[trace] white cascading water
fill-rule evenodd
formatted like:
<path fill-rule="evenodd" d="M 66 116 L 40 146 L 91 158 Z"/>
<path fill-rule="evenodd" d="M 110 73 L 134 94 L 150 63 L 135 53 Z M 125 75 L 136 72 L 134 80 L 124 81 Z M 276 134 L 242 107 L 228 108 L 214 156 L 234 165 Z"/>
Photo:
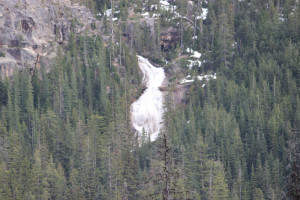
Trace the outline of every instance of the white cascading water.
<path fill-rule="evenodd" d="M 163 102 L 163 95 L 159 88 L 162 84 L 165 78 L 165 74 L 163 69 L 154 67 L 148 60 L 141 56 L 138 56 L 138 60 L 139 66 L 143 74 L 143 82 L 146 86 L 146 89 L 140 97 L 139 99 L 134 102 L 131 106 L 131 115 L 132 125 L 141 136 L 143 129 L 150 135 L 150 140 L 153 141 L 155 140 L 162 126 Z"/>

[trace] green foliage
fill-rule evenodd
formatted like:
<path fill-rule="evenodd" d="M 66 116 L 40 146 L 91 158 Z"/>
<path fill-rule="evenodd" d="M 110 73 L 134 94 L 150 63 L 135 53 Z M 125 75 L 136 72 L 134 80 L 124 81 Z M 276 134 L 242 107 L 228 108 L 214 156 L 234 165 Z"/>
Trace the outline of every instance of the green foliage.
<path fill-rule="evenodd" d="M 279 199 L 284 198 L 299 199 L 299 143 L 300 115 L 299 86 L 300 82 L 299 5 L 295 0 L 281 1 L 228 1 L 208 1 L 202 5 L 197 5 L 199 1 L 193 1 L 194 6 L 190 12 L 187 1 L 173 2 L 182 16 L 190 17 L 197 24 L 198 28 L 186 21 L 181 24 L 180 19 L 169 19 L 176 15 L 170 11 L 155 10 L 160 16 L 153 28 L 145 23 L 132 23 L 131 38 L 122 37 L 122 31 L 128 28 L 120 24 L 120 32 L 115 31 L 116 44 L 110 45 L 100 37 L 77 36 L 72 31 L 67 47 L 58 47 L 57 56 L 49 67 L 42 64 L 40 69 L 15 71 L 12 77 L 0 80 L 0 199 L 197 199 Z M 141 80 L 135 51 L 142 54 L 157 64 L 163 65 L 163 60 L 178 61 L 181 68 L 187 66 L 186 59 L 175 59 L 182 53 L 180 48 L 164 53 L 160 49 L 160 31 L 169 27 L 184 28 L 182 37 L 183 47 L 189 47 L 202 53 L 203 65 L 192 73 L 217 72 L 217 80 L 197 81 L 187 86 L 186 97 L 180 105 L 175 105 L 172 94 L 166 95 L 164 121 L 164 127 L 156 141 L 151 142 L 146 132 L 139 139 L 134 135 L 130 122 L 130 104 L 142 93 Z M 120 19 L 127 20 L 129 8 L 136 4 L 135 12 L 141 11 L 143 2 L 122 0 L 114 3 L 120 10 Z M 86 0 L 86 5 L 96 12 L 103 12 L 111 2 L 106 0 Z M 206 20 L 195 20 L 193 13 L 200 13 L 202 6 L 209 8 Z M 108 19 L 103 19 L 106 34 L 111 32 Z M 145 3 L 146 9 L 159 1 L 149 1 Z M 165 68 L 171 73 L 174 62 L 170 62 Z M 174 80 L 183 74 L 170 74 L 170 80 Z M 72 27 L 80 25 L 77 20 L 72 19 Z M 191 39 L 195 34 L 197 41 Z M 154 34 L 149 29 L 155 28 Z M 178 89 L 170 87 L 170 91 Z"/>
<path fill-rule="evenodd" d="M 0 57 L 5 57 L 6 55 L 6 53 L 2 51 L 0 51 Z"/>

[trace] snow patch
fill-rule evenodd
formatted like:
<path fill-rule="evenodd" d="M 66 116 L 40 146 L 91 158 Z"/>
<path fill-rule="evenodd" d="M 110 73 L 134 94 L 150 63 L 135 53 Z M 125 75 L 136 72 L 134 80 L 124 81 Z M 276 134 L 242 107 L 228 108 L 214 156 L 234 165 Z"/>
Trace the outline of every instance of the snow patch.
<path fill-rule="evenodd" d="M 109 17 L 111 16 L 112 12 L 112 10 L 110 9 L 106 9 L 108 10 L 105 10 L 103 14 L 104 16 Z M 116 11 L 114 11 L 114 14 L 116 14 L 120 13 L 120 10 Z M 97 14 L 95 15 L 101 17 L 102 15 L 100 12 Z M 115 20 L 114 19 L 116 18 L 113 18 L 114 22 Z"/>
<path fill-rule="evenodd" d="M 112 11 L 111 9 L 108 9 L 104 11 L 104 15 L 108 17 L 111 15 Z"/>
<path fill-rule="evenodd" d="M 149 13 L 147 12 L 140 15 L 144 17 L 149 17 Z"/>
<path fill-rule="evenodd" d="M 151 10 L 157 10 L 158 7 L 157 4 L 152 5 L 150 6 Z"/>
<path fill-rule="evenodd" d="M 164 10 L 169 11 L 169 9 L 174 10 L 172 11 L 176 10 L 176 6 L 170 5 L 170 3 L 168 1 L 164 0 L 160 0 L 161 9 Z"/>
<path fill-rule="evenodd" d="M 194 82 L 194 80 L 193 79 L 189 80 L 188 79 L 184 79 L 179 83 L 182 84 Z"/>
<path fill-rule="evenodd" d="M 201 18 L 205 20 L 207 18 L 208 10 L 207 8 L 202 8 L 202 11 Z"/>
<path fill-rule="evenodd" d="M 205 20 L 207 17 L 208 12 L 208 8 L 202 8 L 202 12 L 201 15 L 196 17 L 197 20 L 201 19 Z"/>
<path fill-rule="evenodd" d="M 164 0 L 160 0 L 160 3 L 162 8 L 165 7 L 166 7 L 168 10 L 170 5 L 168 1 Z"/>
<path fill-rule="evenodd" d="M 157 14 L 155 13 L 151 16 L 154 18 L 159 18 L 160 16 L 160 14 Z"/>
<path fill-rule="evenodd" d="M 191 60 L 187 60 L 191 63 L 188 65 L 189 69 L 192 69 L 193 65 L 194 66 L 200 67 L 202 63 L 200 60 L 194 60 L 196 61 Z"/>
<path fill-rule="evenodd" d="M 193 59 L 197 59 L 195 60 L 187 60 L 191 63 L 188 66 L 191 70 L 193 66 L 197 66 L 200 67 L 202 63 L 199 59 L 200 59 L 201 55 L 201 53 L 197 51 L 192 50 L 191 48 L 187 48 L 186 51 L 188 53 L 193 54 L 189 56 Z"/>
<path fill-rule="evenodd" d="M 213 79 L 217 79 L 216 73 L 212 74 L 204 75 L 198 75 L 197 78 L 198 80 L 203 81 L 201 80 L 208 81 Z M 190 83 L 195 81 L 195 78 L 193 78 L 189 75 L 181 81 L 180 80 L 180 84 Z M 205 87 L 205 84 L 203 84 L 202 87 Z"/>
<path fill-rule="evenodd" d="M 209 75 L 201 75 L 197 76 L 198 80 L 201 80 L 199 81 L 204 80 L 217 79 L 216 73 Z"/>
<path fill-rule="evenodd" d="M 192 52 L 194 53 L 194 54 L 190 56 L 198 59 L 201 57 L 201 53 L 200 53 L 197 51 Z"/>

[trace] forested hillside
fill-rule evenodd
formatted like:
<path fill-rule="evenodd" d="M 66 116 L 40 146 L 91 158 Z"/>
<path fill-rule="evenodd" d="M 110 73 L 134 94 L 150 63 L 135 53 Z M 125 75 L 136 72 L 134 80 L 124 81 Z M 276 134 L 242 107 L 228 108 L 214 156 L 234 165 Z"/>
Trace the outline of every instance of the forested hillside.
<path fill-rule="evenodd" d="M 55 49 L 56 57 L 49 62 L 15 68 L 11 76 L 0 75 L 0 200 L 93 200 L 98 199 L 137 200 L 155 199 L 160 200 L 259 200 L 300 199 L 300 9 L 299 0 L 180 0 L 176 1 L 140 0 L 72 0 L 90 9 L 94 13 L 96 21 L 90 24 L 93 35 L 88 30 L 75 34 L 74 26 L 84 27 L 74 18 L 71 23 L 70 35 L 66 42 L 52 41 L 60 43 Z M 164 94 L 163 127 L 155 140 L 150 139 L 150 134 L 145 131 L 141 134 L 136 131 L 131 122 L 131 104 L 139 98 L 146 88 L 136 55 L 146 56 L 153 65 L 163 68 L 167 75 L 164 85 L 160 88 Z M 0 61 L 8 53 L 0 44 Z"/>

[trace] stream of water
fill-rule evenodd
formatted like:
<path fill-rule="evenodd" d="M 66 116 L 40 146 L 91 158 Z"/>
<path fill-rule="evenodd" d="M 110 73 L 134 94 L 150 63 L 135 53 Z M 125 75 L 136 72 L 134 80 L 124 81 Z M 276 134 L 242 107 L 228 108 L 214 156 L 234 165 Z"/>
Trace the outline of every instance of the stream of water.
<path fill-rule="evenodd" d="M 139 66 L 143 74 L 143 82 L 146 86 L 146 89 L 143 93 L 131 106 L 131 120 L 133 126 L 140 135 L 144 129 L 150 136 L 151 141 L 155 140 L 162 126 L 163 102 L 163 95 L 159 88 L 162 84 L 165 78 L 165 74 L 163 68 L 157 68 L 152 65 L 148 60 L 141 56 L 138 56 L 138 60 Z"/>

